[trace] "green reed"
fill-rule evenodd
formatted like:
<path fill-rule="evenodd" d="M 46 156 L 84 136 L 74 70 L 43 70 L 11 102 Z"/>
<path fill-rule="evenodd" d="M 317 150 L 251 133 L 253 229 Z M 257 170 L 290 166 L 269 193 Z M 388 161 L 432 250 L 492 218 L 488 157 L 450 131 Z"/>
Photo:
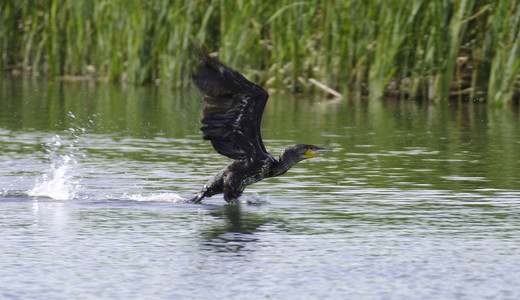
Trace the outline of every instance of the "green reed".
<path fill-rule="evenodd" d="M 520 66 L 520 0 L 450 0 L 428 1 L 377 0 L 367 1 L 323 0 L 294 1 L 284 0 L 192 0 L 133 1 L 123 0 L 76 1 L 72 0 L 7 0 L 0 3 L 0 65 L 4 68 L 54 76 L 79 76 L 101 80 L 134 84 L 158 84 L 180 86 L 187 84 L 196 58 L 193 49 L 198 45 L 218 54 L 224 62 L 245 72 L 248 77 L 274 90 L 297 92 L 321 91 L 316 82 L 346 94 L 353 92 L 369 93 L 372 100 L 388 94 L 442 101 L 453 97 L 475 101 L 485 100 L 500 106 L 518 97 Z"/>

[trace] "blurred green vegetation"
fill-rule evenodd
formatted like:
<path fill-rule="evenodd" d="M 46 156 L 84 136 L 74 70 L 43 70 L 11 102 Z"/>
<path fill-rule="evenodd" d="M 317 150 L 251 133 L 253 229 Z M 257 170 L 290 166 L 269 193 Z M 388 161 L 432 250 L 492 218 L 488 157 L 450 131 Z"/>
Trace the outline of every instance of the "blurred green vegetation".
<path fill-rule="evenodd" d="M 452 98 L 503 105 L 518 100 L 520 87 L 520 0 L 440 0 L 436 1 L 416 0 L 408 1 L 386 0 L 356 1 L 334 0 L 294 1 L 284 0 L 252 1 L 230 0 L 166 0 L 150 1 L 104 0 L 81 1 L 69 0 L 5 0 L 0 3 L 0 66 L 14 73 L 29 72 L 34 75 L 66 76 L 70 79 L 89 79 L 136 84 L 163 84 L 181 87 L 189 81 L 189 73 L 194 64 L 193 45 L 201 45 L 217 53 L 222 61 L 243 72 L 251 79 L 273 90 L 288 90 L 292 92 L 311 92 L 318 89 L 320 83 L 342 93 L 370 94 L 370 100 L 389 95 L 437 101 Z"/>

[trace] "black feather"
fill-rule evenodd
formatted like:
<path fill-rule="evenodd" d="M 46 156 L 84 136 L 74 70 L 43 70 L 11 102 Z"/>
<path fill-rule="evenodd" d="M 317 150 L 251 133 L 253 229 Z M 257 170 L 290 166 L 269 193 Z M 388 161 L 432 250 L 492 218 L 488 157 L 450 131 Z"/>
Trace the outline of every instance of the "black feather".
<path fill-rule="evenodd" d="M 260 127 L 263 113 L 268 97 L 267 92 L 259 86 L 249 81 L 240 74 L 225 66 L 221 62 L 204 52 L 199 52 L 200 63 L 193 77 L 195 84 L 204 95 L 203 99 L 206 103 L 203 111 L 202 128 L 203 138 L 211 141 L 213 146 L 218 153 L 234 159 L 244 159 L 250 157 L 266 156 L 272 157 L 266 150 L 261 138 Z"/>

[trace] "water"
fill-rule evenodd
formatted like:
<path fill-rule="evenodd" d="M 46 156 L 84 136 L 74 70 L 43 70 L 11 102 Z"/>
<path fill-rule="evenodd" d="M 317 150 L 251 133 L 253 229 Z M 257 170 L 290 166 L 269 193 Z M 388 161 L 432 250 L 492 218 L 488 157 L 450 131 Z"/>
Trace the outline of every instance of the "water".
<path fill-rule="evenodd" d="M 22 80 L 18 78 L 2 78 L 0 96 L 0 194 L 2 242 L 0 246 L 0 299 L 50 299 L 91 298 L 116 299 L 244 299 L 327 299 L 518 299 L 520 295 L 520 161 L 519 109 L 494 110 L 478 105 L 429 105 L 391 101 L 369 103 L 286 96 L 271 97 L 265 110 L 262 132 L 268 149 L 275 154 L 292 143 L 308 143 L 334 148 L 334 153 L 300 163 L 282 177 L 266 180 L 247 188 L 241 204 L 227 205 L 219 195 L 205 200 L 200 206 L 183 202 L 194 195 L 209 178 L 230 161 L 214 153 L 210 145 L 199 137 L 200 102 L 193 91 L 174 93 L 164 89 Z"/>

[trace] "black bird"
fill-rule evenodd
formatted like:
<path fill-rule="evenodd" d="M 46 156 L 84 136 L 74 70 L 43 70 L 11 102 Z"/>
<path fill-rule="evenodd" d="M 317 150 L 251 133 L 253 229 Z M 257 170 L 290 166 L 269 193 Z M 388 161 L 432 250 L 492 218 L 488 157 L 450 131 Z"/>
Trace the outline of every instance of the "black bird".
<path fill-rule="evenodd" d="M 202 126 L 203 139 L 210 140 L 215 150 L 219 153 L 235 160 L 205 184 L 198 194 L 189 201 L 196 203 L 206 197 L 210 197 L 216 194 L 224 193 L 224 199 L 228 202 L 233 202 L 239 197 L 247 186 L 266 178 L 282 175 L 297 163 L 305 159 L 313 157 L 320 153 L 333 151 L 327 148 L 320 148 L 312 145 L 302 144 L 292 145 L 283 150 L 278 160 L 266 151 L 260 133 L 260 128 L 262 116 L 269 94 L 261 87 L 249 81 L 240 74 L 227 67 L 218 60 L 209 56 L 206 52 L 200 50 L 199 55 L 200 64 L 192 77 L 196 86 L 204 94 L 203 99 L 206 103 L 202 113 Z"/>

